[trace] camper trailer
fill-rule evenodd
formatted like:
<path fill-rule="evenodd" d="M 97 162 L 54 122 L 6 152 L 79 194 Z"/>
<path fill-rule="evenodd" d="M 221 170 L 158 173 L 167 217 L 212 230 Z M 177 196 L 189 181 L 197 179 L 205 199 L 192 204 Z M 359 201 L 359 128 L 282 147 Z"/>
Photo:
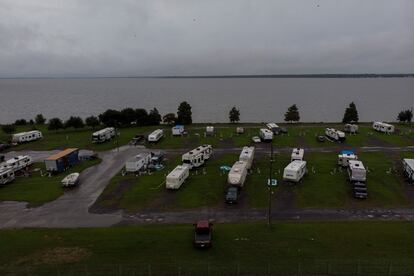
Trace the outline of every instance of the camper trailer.
<path fill-rule="evenodd" d="M 115 135 L 115 128 L 111 127 L 108 127 L 95 132 L 92 135 L 92 142 L 95 143 L 100 143 L 108 141 L 112 139 Z"/>
<path fill-rule="evenodd" d="M 410 181 L 414 182 L 414 159 L 403 159 L 402 161 L 404 172 L 404 173 L 408 178 Z"/>
<path fill-rule="evenodd" d="M 166 188 L 169 189 L 179 189 L 181 186 L 189 176 L 189 166 L 185 164 L 183 165 L 179 165 L 172 171 L 167 175 L 166 180 Z"/>
<path fill-rule="evenodd" d="M 158 129 L 152 132 L 152 133 L 148 135 L 148 141 L 151 142 L 158 142 L 163 136 L 163 131 L 162 129 Z"/>
<path fill-rule="evenodd" d="M 338 142 L 342 142 L 345 141 L 345 133 L 341 131 L 331 128 L 326 128 L 325 131 L 325 135 L 330 139 Z"/>
<path fill-rule="evenodd" d="M 358 160 L 350 160 L 349 163 L 348 170 L 348 174 L 350 182 L 365 182 L 366 180 L 366 171 L 362 162 Z"/>
<path fill-rule="evenodd" d="M 214 136 L 215 132 L 214 126 L 207 126 L 206 129 L 206 136 Z"/>
<path fill-rule="evenodd" d="M 37 130 L 35 130 L 31 131 L 18 133 L 12 135 L 12 143 L 25 143 L 37 140 L 42 138 L 43 137 L 41 132 Z"/>
<path fill-rule="evenodd" d="M 15 178 L 14 170 L 11 168 L 0 168 L 0 185 L 4 185 L 8 183 L 11 183 Z"/>
<path fill-rule="evenodd" d="M 382 122 L 374 122 L 373 125 L 373 129 L 379 132 L 388 133 L 393 133 L 395 129 L 395 127 L 393 125 Z"/>
<path fill-rule="evenodd" d="M 254 158 L 255 151 L 255 147 L 249 147 L 245 146 L 244 148 L 243 146 L 242 152 L 241 152 L 239 157 L 239 161 L 243 161 L 246 162 L 246 168 L 249 169 L 253 166 L 252 165 Z"/>
<path fill-rule="evenodd" d="M 203 165 L 205 161 L 209 159 L 212 153 L 212 149 L 211 145 L 202 145 L 193 150 L 182 155 L 182 161 L 183 163 L 188 165 L 190 169 Z"/>
<path fill-rule="evenodd" d="M 239 134 L 244 134 L 245 130 L 243 127 L 237 127 L 236 129 L 236 133 Z"/>
<path fill-rule="evenodd" d="M 349 165 L 349 161 L 352 160 L 358 160 L 357 154 L 356 156 L 353 151 L 347 150 L 343 150 L 343 152 L 342 150 L 338 156 L 338 165 L 339 165 L 343 167 L 348 167 Z"/>
<path fill-rule="evenodd" d="M 260 129 L 259 136 L 261 140 L 265 142 L 269 142 L 273 140 L 273 132 L 271 130 L 267 129 Z"/>
<path fill-rule="evenodd" d="M 236 187 L 242 188 L 246 179 L 247 173 L 247 163 L 243 161 L 238 161 L 236 162 L 235 162 L 230 171 L 228 175 L 228 184 L 234 186 L 238 186 Z"/>
<path fill-rule="evenodd" d="M 128 160 L 125 164 L 125 168 L 126 172 L 134 173 L 139 171 L 142 170 L 146 169 L 146 167 L 150 164 L 151 160 L 151 154 L 149 153 L 141 153 Z"/>
<path fill-rule="evenodd" d="M 14 173 L 29 166 L 33 163 L 33 161 L 31 157 L 27 155 L 25 156 L 19 156 L 12 158 L 1 164 L 2 165 L 0 169 L 12 169 Z"/>
<path fill-rule="evenodd" d="M 296 160 L 301 161 L 303 160 L 304 156 L 304 149 L 300 148 L 294 148 L 292 151 L 291 158 L 291 162 Z"/>
<path fill-rule="evenodd" d="M 277 124 L 273 123 L 267 123 L 266 126 L 269 130 L 273 132 L 273 134 L 277 135 L 278 133 L 279 135 L 280 129 L 280 128 Z"/>
<path fill-rule="evenodd" d="M 172 135 L 175 136 L 179 136 L 183 135 L 183 134 L 185 130 L 183 125 L 177 125 L 173 127 L 172 128 Z"/>
<path fill-rule="evenodd" d="M 285 167 L 283 174 L 283 178 L 285 181 L 294 182 L 298 182 L 302 179 L 306 172 L 306 161 L 302 161 L 297 160 L 293 161 L 289 164 L 289 165 Z"/>
<path fill-rule="evenodd" d="M 354 134 L 358 133 L 358 129 L 359 129 L 358 125 L 354 124 L 345 124 L 344 128 L 344 132 L 351 133 L 349 134 Z"/>

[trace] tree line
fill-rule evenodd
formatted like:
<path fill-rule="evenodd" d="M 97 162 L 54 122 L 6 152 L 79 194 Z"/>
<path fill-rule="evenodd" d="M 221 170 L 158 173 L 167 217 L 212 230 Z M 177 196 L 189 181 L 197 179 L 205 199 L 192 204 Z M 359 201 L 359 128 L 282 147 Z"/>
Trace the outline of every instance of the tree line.
<path fill-rule="evenodd" d="M 48 130 L 56 130 L 70 128 L 80 129 L 86 126 L 93 128 L 93 129 L 101 125 L 111 127 L 147 126 L 151 126 L 158 125 L 162 122 L 169 125 L 178 124 L 188 125 L 192 123 L 192 107 L 188 102 L 184 101 L 178 106 L 177 113 L 167 113 L 162 117 L 156 107 L 148 111 L 142 108 L 126 108 L 119 110 L 109 109 L 97 116 L 90 116 L 84 119 L 78 116 L 71 116 L 68 120 L 64 121 L 59 118 L 55 117 L 48 120 L 41 114 L 36 115 L 34 119 L 27 120 L 23 119 L 16 120 L 14 124 L 3 125 L 2 130 L 6 133 L 10 134 L 16 131 L 16 126 L 27 125 L 45 125 L 47 121 Z M 358 111 L 354 102 L 352 102 L 346 107 L 342 121 L 344 123 L 357 123 L 359 119 Z M 289 107 L 284 115 L 285 122 L 299 122 L 300 118 L 299 109 L 295 103 Z M 413 117 L 413 109 L 408 109 L 400 112 L 397 117 L 398 122 L 411 122 Z M 240 110 L 234 106 L 229 110 L 229 121 L 232 123 L 238 123 L 240 120 Z"/>

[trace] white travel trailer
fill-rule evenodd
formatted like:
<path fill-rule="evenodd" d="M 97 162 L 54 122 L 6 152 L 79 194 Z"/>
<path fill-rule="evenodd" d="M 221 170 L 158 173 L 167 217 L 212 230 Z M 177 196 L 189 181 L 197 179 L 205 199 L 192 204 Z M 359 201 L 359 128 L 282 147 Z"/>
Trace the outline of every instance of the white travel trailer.
<path fill-rule="evenodd" d="M 243 146 L 242 152 L 241 152 L 239 157 L 239 161 L 243 161 L 246 162 L 246 168 L 249 169 L 253 166 L 252 165 L 254 158 L 255 151 L 255 147 L 249 147 L 245 146 L 244 148 Z"/>
<path fill-rule="evenodd" d="M 306 172 L 306 161 L 302 161 L 297 160 L 293 161 L 289 164 L 289 165 L 285 167 L 283 174 L 283 179 L 286 181 L 294 182 L 298 182 L 302 179 Z"/>
<path fill-rule="evenodd" d="M 125 164 L 125 168 L 126 172 L 130 172 L 134 173 L 139 171 L 142 170 L 146 169 L 146 167 L 150 164 L 151 160 L 151 154 L 149 153 L 141 153 L 128 160 Z"/>
<path fill-rule="evenodd" d="M 111 140 L 115 135 L 115 128 L 111 127 L 108 127 L 95 132 L 92 135 L 92 142 L 95 143 L 100 143 Z"/>
<path fill-rule="evenodd" d="M 354 124 L 345 124 L 344 129 L 344 131 L 351 134 L 355 134 L 357 133 L 359 128 L 358 125 Z"/>
<path fill-rule="evenodd" d="M 233 165 L 228 175 L 228 184 L 234 186 L 241 188 L 243 187 L 246 179 L 247 173 L 247 163 L 243 161 L 238 161 L 233 164 Z"/>
<path fill-rule="evenodd" d="M 183 125 L 177 125 L 173 127 L 172 128 L 172 135 L 175 136 L 181 136 L 185 130 Z"/>
<path fill-rule="evenodd" d="M 169 189 L 179 189 L 181 186 L 189 176 L 189 166 L 185 164 L 183 165 L 179 165 L 172 171 L 167 175 L 166 180 L 166 188 Z"/>
<path fill-rule="evenodd" d="M 9 168 L 13 170 L 13 172 L 16 172 L 29 166 L 33 163 L 33 161 L 31 157 L 27 155 L 25 156 L 19 156 L 12 158 L 1 164 L 2 166 L 0 169 L 9 169 Z"/>
<path fill-rule="evenodd" d="M 275 123 L 268 123 L 267 122 L 266 127 L 270 130 L 275 134 L 277 134 L 275 135 L 279 134 L 280 130 L 280 127 Z"/>
<path fill-rule="evenodd" d="M 325 135 L 330 139 L 336 141 L 341 142 L 345 141 L 345 133 L 341 131 L 331 128 L 326 128 L 325 131 Z"/>
<path fill-rule="evenodd" d="M 414 181 L 414 159 L 403 159 L 402 161 L 404 172 L 404 174 L 408 177 L 410 181 Z"/>
<path fill-rule="evenodd" d="M 265 128 L 261 129 L 260 128 L 259 136 L 261 139 L 261 140 L 266 142 L 274 140 L 273 139 L 273 132 L 271 130 L 267 129 L 263 129 Z"/>
<path fill-rule="evenodd" d="M 395 131 L 395 127 L 393 125 L 382 122 L 374 122 L 373 125 L 373 129 L 380 132 L 387 133 L 393 133 Z"/>
<path fill-rule="evenodd" d="M 158 129 L 152 132 L 152 133 L 148 135 L 148 141 L 151 142 L 157 142 L 162 138 L 164 134 L 163 135 L 163 131 L 162 129 Z"/>
<path fill-rule="evenodd" d="M 206 135 L 209 136 L 213 136 L 215 132 L 214 126 L 207 126 L 206 129 Z"/>
<path fill-rule="evenodd" d="M 4 185 L 11 182 L 15 179 L 15 175 L 13 169 L 9 168 L 2 168 L 4 169 L 0 169 L 0 185 Z"/>
<path fill-rule="evenodd" d="M 343 167 L 348 167 L 349 165 L 349 161 L 352 160 L 358 160 L 357 154 L 356 156 L 353 151 L 345 150 L 343 150 L 338 156 L 338 165 L 342 166 Z"/>
<path fill-rule="evenodd" d="M 193 150 L 182 155 L 182 161 L 183 163 L 188 165 L 190 169 L 201 166 L 205 163 L 205 161 L 209 159 L 212 153 L 212 146 L 210 145 L 202 145 Z"/>
<path fill-rule="evenodd" d="M 291 158 L 291 162 L 296 160 L 301 161 L 303 160 L 304 156 L 304 149 L 300 148 L 294 148 L 292 151 Z"/>
<path fill-rule="evenodd" d="M 358 160 L 350 160 L 349 163 L 348 170 L 348 174 L 350 182 L 365 182 L 366 180 L 366 170 L 362 162 Z"/>
<path fill-rule="evenodd" d="M 24 143 L 34 141 L 42 138 L 43 137 L 41 132 L 37 130 L 35 130 L 31 131 L 18 133 L 12 135 L 12 143 Z"/>

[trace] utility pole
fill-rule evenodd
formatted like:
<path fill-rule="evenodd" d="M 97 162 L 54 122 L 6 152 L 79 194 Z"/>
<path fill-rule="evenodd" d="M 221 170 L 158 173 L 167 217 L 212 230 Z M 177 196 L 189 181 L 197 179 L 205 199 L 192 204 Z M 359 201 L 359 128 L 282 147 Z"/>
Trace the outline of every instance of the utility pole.
<path fill-rule="evenodd" d="M 271 141 L 270 146 L 270 151 L 269 174 L 268 191 L 269 189 L 268 204 L 268 224 L 270 227 L 271 223 L 271 213 L 272 203 L 271 205 L 272 197 L 272 172 L 273 154 L 273 144 Z"/>

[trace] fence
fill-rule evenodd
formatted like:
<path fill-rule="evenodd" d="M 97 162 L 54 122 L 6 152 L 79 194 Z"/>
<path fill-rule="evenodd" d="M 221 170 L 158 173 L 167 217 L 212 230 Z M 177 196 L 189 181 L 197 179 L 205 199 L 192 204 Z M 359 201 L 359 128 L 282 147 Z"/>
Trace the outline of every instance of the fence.
<path fill-rule="evenodd" d="M 407 260 L 403 262 L 377 261 L 365 261 L 325 260 L 294 262 L 288 260 L 285 262 L 281 261 L 276 263 L 265 263 L 262 265 L 251 265 L 243 263 L 232 263 L 227 265 L 210 263 L 191 263 L 187 262 L 183 263 L 119 264 L 88 264 L 36 266 L 1 267 L 0 272 L 1 275 L 73 275 L 79 276 L 84 275 L 112 275 L 116 276 L 129 275 L 362 275 L 366 276 L 373 275 L 414 275 L 414 260 Z"/>

